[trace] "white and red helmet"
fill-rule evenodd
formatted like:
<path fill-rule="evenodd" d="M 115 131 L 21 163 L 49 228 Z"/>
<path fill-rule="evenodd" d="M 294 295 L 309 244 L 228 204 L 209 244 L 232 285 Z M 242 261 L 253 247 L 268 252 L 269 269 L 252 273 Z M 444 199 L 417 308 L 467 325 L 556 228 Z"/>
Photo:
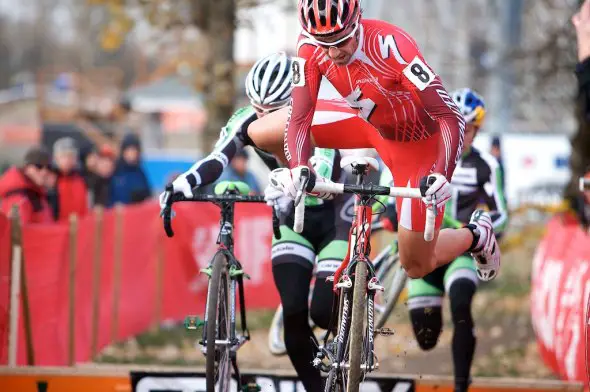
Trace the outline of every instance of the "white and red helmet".
<path fill-rule="evenodd" d="M 358 22 L 361 14 L 360 0 L 299 0 L 298 7 L 299 20 L 304 31 L 311 35 L 318 36 L 329 36 L 337 33 Z"/>

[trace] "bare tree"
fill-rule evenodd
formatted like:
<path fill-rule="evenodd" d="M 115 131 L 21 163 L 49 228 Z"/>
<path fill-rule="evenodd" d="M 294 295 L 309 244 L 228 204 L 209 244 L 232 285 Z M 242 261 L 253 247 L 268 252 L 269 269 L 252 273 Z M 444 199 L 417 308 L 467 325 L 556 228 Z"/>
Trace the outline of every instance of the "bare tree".
<path fill-rule="evenodd" d="M 208 117 L 207 125 L 203 135 L 203 147 L 206 151 L 211 148 L 218 135 L 219 131 L 233 112 L 234 100 L 234 60 L 233 56 L 234 40 L 233 36 L 236 22 L 236 0 L 191 0 L 191 18 L 193 22 L 201 31 L 206 39 L 207 55 L 206 68 L 201 70 L 204 76 L 203 92 L 206 99 L 206 105 Z"/>

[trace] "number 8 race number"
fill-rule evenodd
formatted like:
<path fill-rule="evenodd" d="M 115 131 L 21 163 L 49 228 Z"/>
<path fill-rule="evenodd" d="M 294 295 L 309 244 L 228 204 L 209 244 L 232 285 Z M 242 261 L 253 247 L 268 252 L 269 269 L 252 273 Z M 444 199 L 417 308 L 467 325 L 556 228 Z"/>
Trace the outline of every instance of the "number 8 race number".
<path fill-rule="evenodd" d="M 421 91 L 423 90 L 434 80 L 435 76 L 433 72 L 429 68 L 417 55 L 411 63 L 407 65 L 403 72 L 410 82 L 414 85 Z"/>

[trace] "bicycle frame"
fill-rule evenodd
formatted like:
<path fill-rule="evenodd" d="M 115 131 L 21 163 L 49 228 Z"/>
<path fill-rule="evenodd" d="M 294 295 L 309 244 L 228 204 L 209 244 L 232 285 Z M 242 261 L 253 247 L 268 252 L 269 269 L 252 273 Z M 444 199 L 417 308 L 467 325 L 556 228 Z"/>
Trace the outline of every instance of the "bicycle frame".
<path fill-rule="evenodd" d="M 235 351 L 245 343 L 250 337 L 246 322 L 245 302 L 242 266 L 234 255 L 234 242 L 233 238 L 234 218 L 234 202 L 216 202 L 215 204 L 219 206 L 221 210 L 220 229 L 216 243 L 218 245 L 218 249 L 212 258 L 208 267 L 202 271 L 207 274 L 210 274 L 211 263 L 217 254 L 222 253 L 227 258 L 228 264 L 228 274 L 230 278 L 230 289 L 229 293 L 230 305 L 230 338 L 228 344 L 232 347 L 232 351 Z M 240 316 L 242 328 L 242 336 L 240 340 L 236 335 L 236 282 L 238 286 L 240 309 Z M 203 332 L 202 345 L 206 345 L 206 334 L 207 316 L 209 305 L 209 298 L 207 298 L 205 312 L 205 316 Z"/>
<path fill-rule="evenodd" d="M 350 330 L 350 325 L 352 321 L 352 292 L 354 285 L 352 279 L 357 263 L 367 263 L 367 335 L 368 340 L 365 344 L 366 361 L 365 366 L 365 371 L 371 371 L 375 369 L 374 353 L 374 299 L 376 291 L 382 289 L 375 274 L 375 269 L 369 257 L 371 249 L 370 244 L 370 238 L 373 212 L 371 202 L 374 198 L 369 195 L 363 195 L 355 194 L 355 201 L 353 222 L 349 234 L 349 244 L 347 253 L 342 263 L 335 273 L 333 283 L 334 292 L 338 293 L 340 314 L 338 333 L 337 351 L 335 356 L 324 348 L 319 351 L 317 359 L 314 363 L 325 371 L 330 370 L 321 366 L 321 358 L 327 355 L 334 367 L 347 367 L 344 361 L 346 353 L 346 344 Z M 364 179 L 366 167 L 353 168 L 353 173 L 357 175 L 357 185 L 361 185 Z M 329 330 L 324 339 L 324 347 L 327 345 Z"/>
<path fill-rule="evenodd" d="M 229 309 L 229 328 L 228 337 L 223 340 L 215 340 L 213 346 L 209 340 L 209 349 L 214 348 L 216 354 L 219 346 L 225 346 L 238 382 L 238 388 L 241 388 L 241 378 L 237 363 L 237 351 L 250 337 L 246 322 L 246 312 L 243 279 L 245 275 L 239 262 L 234 255 L 234 243 L 233 239 L 234 221 L 234 203 L 239 202 L 264 202 L 263 196 L 248 196 L 233 192 L 227 192 L 222 195 L 196 195 L 191 198 L 185 197 L 181 194 L 173 194 L 172 187 L 168 186 L 163 198 L 164 207 L 161 212 L 166 233 L 169 238 L 175 234 L 172 229 L 171 220 L 173 215 L 172 203 L 182 201 L 205 201 L 212 202 L 221 208 L 220 231 L 217 239 L 218 249 L 207 268 L 201 270 L 211 278 L 212 271 L 219 271 L 219 269 L 212 269 L 212 263 L 220 253 L 226 258 L 228 271 L 223 271 L 229 281 L 229 291 L 227 300 Z M 203 348 L 203 352 L 207 354 L 207 331 L 209 324 L 208 315 L 211 306 L 209 296 L 207 296 L 203 334 L 200 344 Z M 236 335 L 236 284 L 239 295 L 242 332 L 241 336 Z M 273 219 L 273 231 L 278 231 L 277 219 Z M 209 367 L 211 355 L 207 355 L 207 362 Z"/>

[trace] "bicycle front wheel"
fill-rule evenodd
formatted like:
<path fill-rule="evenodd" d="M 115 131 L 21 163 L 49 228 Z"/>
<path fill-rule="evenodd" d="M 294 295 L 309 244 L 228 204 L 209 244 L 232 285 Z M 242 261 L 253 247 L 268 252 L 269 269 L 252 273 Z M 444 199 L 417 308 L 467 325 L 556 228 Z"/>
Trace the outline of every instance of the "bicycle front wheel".
<path fill-rule="evenodd" d="M 225 392 L 229 391 L 231 382 L 230 331 L 229 294 L 228 261 L 224 254 L 218 253 L 213 260 L 212 271 L 208 288 L 206 338 L 206 386 L 207 392 Z"/>
<path fill-rule="evenodd" d="M 361 367 L 362 361 L 365 355 L 363 355 L 364 343 L 364 322 L 367 313 L 366 302 L 367 276 L 367 266 L 365 262 L 359 261 L 355 268 L 353 295 L 352 316 L 350 331 L 350 339 L 349 362 L 348 379 L 347 392 L 358 392 L 362 376 Z"/>

